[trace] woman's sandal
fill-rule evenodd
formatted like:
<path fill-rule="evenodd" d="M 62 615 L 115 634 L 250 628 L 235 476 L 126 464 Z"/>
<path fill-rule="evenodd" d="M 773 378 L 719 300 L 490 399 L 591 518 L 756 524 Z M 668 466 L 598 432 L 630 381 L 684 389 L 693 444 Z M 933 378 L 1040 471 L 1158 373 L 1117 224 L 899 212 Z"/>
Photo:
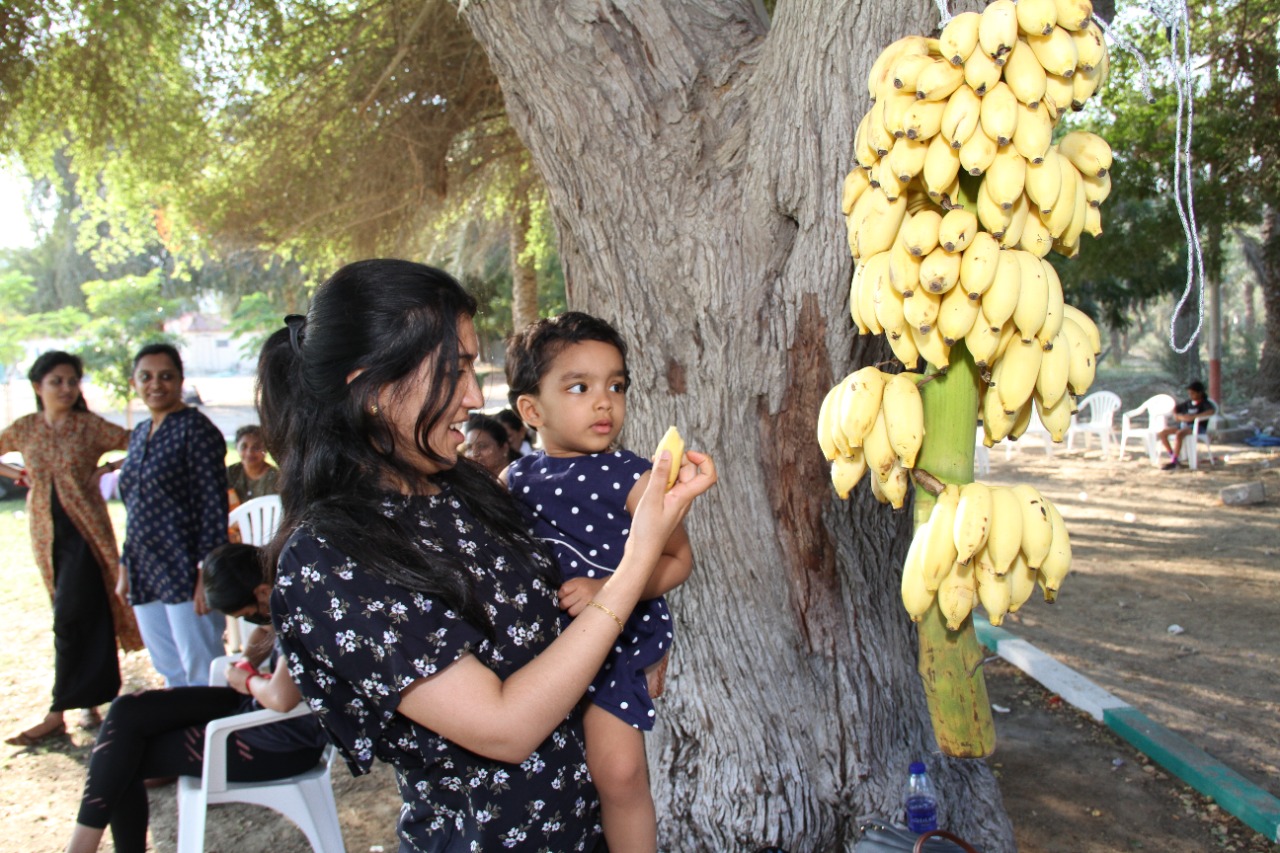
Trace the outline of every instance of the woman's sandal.
<path fill-rule="evenodd" d="M 9 745 L 30 748 L 52 738 L 64 736 L 66 732 L 65 724 L 60 724 L 55 727 L 43 732 L 36 733 L 39 727 L 34 728 L 5 739 L 5 743 Z"/>

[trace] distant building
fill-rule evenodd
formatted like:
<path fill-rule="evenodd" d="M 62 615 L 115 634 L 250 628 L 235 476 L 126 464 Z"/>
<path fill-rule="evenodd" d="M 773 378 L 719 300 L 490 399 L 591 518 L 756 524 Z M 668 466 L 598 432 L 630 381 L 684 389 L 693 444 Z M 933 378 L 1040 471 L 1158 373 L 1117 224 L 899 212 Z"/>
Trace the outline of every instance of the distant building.
<path fill-rule="evenodd" d="M 164 331 L 181 337 L 179 343 L 185 371 L 188 375 L 207 375 L 241 371 L 242 365 L 239 343 L 227 327 L 227 323 L 218 317 L 198 312 L 189 312 L 164 323 Z"/>

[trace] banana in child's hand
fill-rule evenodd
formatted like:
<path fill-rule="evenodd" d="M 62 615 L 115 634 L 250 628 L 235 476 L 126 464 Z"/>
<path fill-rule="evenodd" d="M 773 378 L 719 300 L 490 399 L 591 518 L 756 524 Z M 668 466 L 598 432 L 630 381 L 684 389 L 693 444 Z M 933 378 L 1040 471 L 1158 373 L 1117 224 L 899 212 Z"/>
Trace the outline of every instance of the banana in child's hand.
<path fill-rule="evenodd" d="M 671 466 L 667 479 L 666 490 L 670 489 L 676 481 L 683 458 L 685 443 L 676 427 L 671 426 L 660 441 L 654 455 L 655 462 L 660 459 L 662 451 L 667 450 L 671 453 Z"/>

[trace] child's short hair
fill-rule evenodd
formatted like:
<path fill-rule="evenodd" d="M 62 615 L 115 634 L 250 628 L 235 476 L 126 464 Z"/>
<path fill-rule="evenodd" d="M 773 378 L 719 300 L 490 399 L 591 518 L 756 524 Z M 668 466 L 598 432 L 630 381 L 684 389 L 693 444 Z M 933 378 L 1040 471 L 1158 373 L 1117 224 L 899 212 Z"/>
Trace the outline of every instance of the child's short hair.
<path fill-rule="evenodd" d="M 1194 380 L 1188 384 L 1188 390 L 1198 393 L 1202 396 L 1206 395 L 1206 388 L 1203 382 L 1199 380 Z"/>
<path fill-rule="evenodd" d="M 257 603 L 255 591 L 258 586 L 267 582 L 262 561 L 260 548 L 244 543 L 226 543 L 211 550 L 205 557 L 202 564 L 202 579 L 205 598 L 210 608 L 225 613 L 232 613 Z"/>
<path fill-rule="evenodd" d="M 629 386 L 629 373 L 626 368 L 627 347 L 621 336 L 613 326 L 604 320 L 582 312 L 566 312 L 557 316 L 538 320 L 512 336 L 507 343 L 505 369 L 509 389 L 508 398 L 513 409 L 519 397 L 526 394 L 536 394 L 541 380 L 546 373 L 555 357 L 569 345 L 585 341 L 599 341 L 614 346 L 622 357 L 625 380 Z"/>

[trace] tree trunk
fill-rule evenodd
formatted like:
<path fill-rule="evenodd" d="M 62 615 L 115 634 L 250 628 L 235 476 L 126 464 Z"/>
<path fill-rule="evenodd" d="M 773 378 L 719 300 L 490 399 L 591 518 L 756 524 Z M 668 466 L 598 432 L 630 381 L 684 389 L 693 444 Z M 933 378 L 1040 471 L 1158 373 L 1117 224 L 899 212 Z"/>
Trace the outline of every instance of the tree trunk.
<path fill-rule="evenodd" d="M 519 330 L 538 320 L 537 287 L 537 276 L 534 261 L 526 251 L 531 218 L 527 195 L 514 202 L 508 217 L 510 258 L 512 281 L 512 329 Z"/>
<path fill-rule="evenodd" d="M 752 0 L 671 0 L 621 4 L 615 0 L 459 0 L 459 8 L 487 53 L 504 90 L 508 112 L 547 185 L 561 246 L 569 305 L 617 321 L 630 345 L 634 390 L 625 442 L 645 454 L 670 423 L 717 459 L 722 482 L 687 520 L 699 565 L 690 581 L 670 596 L 678 632 L 668 687 L 648 749 L 664 849 L 732 851 L 774 842 L 790 850 L 851 850 L 860 814 L 898 815 L 909 761 L 926 756 L 941 788 L 941 822 L 992 851 L 1013 850 L 1012 832 L 994 778 L 984 762 L 945 759 L 936 753 L 916 665 L 915 632 L 899 601 L 899 569 L 911 528 L 910 512 L 882 508 L 862 486 L 848 504 L 835 500 L 814 431 L 820 400 L 836 378 L 887 355 L 882 343 L 855 339 L 845 302 L 852 270 L 838 201 L 857 122 L 869 105 L 865 76 L 879 49 L 901 35 L 933 31 L 937 9 L 929 2 L 853 4 L 803 0 L 780 4 L 772 26 Z"/>
<path fill-rule="evenodd" d="M 1258 266 L 1258 279 L 1265 317 L 1264 324 L 1265 335 L 1253 388 L 1254 394 L 1276 401 L 1280 401 L 1280 209 L 1272 205 L 1265 210 L 1261 241 L 1261 262 Z"/>

